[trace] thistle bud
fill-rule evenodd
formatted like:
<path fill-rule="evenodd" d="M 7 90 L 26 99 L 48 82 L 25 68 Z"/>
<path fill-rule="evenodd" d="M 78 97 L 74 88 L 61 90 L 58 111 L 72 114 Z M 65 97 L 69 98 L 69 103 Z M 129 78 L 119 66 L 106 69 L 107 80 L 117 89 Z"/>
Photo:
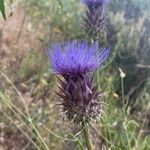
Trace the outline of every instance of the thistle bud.
<path fill-rule="evenodd" d="M 102 33 L 100 32 L 105 32 L 107 29 L 107 27 L 109 23 L 108 23 L 109 21 L 107 15 L 107 11 L 106 7 L 109 2 L 109 0 L 83 0 L 84 4 L 87 6 L 86 15 L 84 18 L 84 28 L 86 33 L 92 36 L 97 36 L 95 35 Z"/>

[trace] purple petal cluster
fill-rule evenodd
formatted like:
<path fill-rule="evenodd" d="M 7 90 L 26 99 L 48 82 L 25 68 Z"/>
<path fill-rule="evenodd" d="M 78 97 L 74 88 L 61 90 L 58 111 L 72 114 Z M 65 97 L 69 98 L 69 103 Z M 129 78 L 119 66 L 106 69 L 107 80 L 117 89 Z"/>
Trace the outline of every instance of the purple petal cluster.
<path fill-rule="evenodd" d="M 49 48 L 48 50 L 48 54 L 51 65 L 53 72 L 64 76 L 69 76 L 67 75 L 74 76 L 79 76 L 93 71 L 102 65 L 102 64 L 107 58 L 109 54 L 109 49 L 107 48 L 101 49 L 101 52 L 99 49 L 97 43 L 96 43 L 91 46 L 86 42 L 78 41 L 79 42 L 75 41 L 70 42 L 71 41 L 64 43 L 53 44 L 51 48 L 53 50 L 52 52 Z"/>

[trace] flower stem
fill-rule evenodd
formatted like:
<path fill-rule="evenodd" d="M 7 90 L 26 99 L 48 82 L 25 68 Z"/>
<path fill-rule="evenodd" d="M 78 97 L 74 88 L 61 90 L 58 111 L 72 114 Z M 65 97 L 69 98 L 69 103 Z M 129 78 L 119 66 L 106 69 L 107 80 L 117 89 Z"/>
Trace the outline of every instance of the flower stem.
<path fill-rule="evenodd" d="M 88 150 L 93 150 L 92 142 L 91 140 L 89 128 L 88 122 L 87 124 L 84 120 L 83 122 L 83 132 L 86 144 Z"/>

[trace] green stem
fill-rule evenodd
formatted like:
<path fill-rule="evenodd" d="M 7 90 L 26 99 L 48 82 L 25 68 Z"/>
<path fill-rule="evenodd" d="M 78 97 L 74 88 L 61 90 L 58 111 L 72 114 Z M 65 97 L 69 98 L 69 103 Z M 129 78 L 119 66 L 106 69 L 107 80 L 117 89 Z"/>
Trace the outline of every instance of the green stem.
<path fill-rule="evenodd" d="M 90 134 L 89 127 L 88 122 L 87 124 L 84 120 L 83 125 L 83 132 L 86 144 L 88 150 L 93 150 L 93 149 L 92 146 L 93 148 L 91 139 Z"/>

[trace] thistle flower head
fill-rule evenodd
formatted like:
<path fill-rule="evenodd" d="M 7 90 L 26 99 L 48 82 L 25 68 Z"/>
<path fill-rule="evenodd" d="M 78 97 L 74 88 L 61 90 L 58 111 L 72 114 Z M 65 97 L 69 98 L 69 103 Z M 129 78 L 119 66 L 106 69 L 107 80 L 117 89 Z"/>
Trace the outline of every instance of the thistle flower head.
<path fill-rule="evenodd" d="M 54 73 L 56 73 L 65 76 L 79 76 L 88 72 L 94 71 L 96 69 L 102 65 L 102 64 L 108 56 L 109 54 L 109 49 L 107 48 L 105 48 L 100 51 L 99 50 L 97 44 L 98 43 L 96 43 L 91 46 L 89 46 L 87 42 L 83 42 L 71 41 L 73 42 L 68 41 L 70 42 L 55 44 L 53 44 L 51 48 L 51 49 L 55 50 L 52 52 L 51 53 L 49 48 L 48 51 L 48 55 L 51 63 L 51 67 Z"/>
<path fill-rule="evenodd" d="M 59 83 L 60 83 L 59 87 L 60 91 L 55 93 L 60 96 L 61 100 L 61 104 L 63 108 L 63 112 L 68 119 L 72 120 L 76 123 L 82 122 L 83 118 L 87 121 L 95 120 L 96 119 L 100 117 L 102 105 L 101 98 L 102 94 L 98 92 L 98 86 L 93 86 L 92 81 L 92 74 L 89 72 L 93 72 L 96 69 L 102 65 L 102 64 L 107 58 L 109 54 L 109 49 L 105 48 L 100 51 L 99 50 L 97 46 L 97 44 L 92 44 L 94 45 L 90 46 L 86 42 L 68 41 L 70 42 L 59 44 L 61 43 L 52 45 L 51 49 L 53 49 L 53 51 L 47 50 L 49 59 L 50 59 L 51 67 L 54 73 L 61 75 L 63 78 L 58 77 Z"/>

